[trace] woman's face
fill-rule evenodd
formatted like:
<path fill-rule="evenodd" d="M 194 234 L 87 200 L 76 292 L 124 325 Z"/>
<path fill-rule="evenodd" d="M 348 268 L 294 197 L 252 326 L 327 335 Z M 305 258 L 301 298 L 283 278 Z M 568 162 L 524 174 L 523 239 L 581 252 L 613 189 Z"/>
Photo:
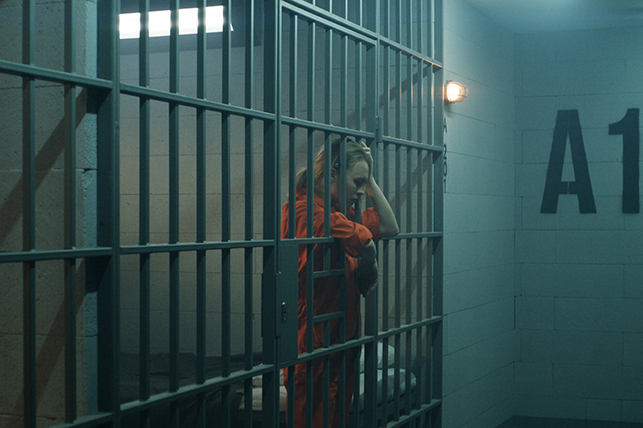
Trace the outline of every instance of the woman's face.
<path fill-rule="evenodd" d="M 365 185 L 369 177 L 369 168 L 366 161 L 358 161 L 352 168 L 346 171 L 346 207 L 352 206 L 365 194 Z M 331 194 L 333 202 L 336 203 L 339 201 L 341 177 L 338 171 L 333 170 L 333 179 L 331 185 Z"/>

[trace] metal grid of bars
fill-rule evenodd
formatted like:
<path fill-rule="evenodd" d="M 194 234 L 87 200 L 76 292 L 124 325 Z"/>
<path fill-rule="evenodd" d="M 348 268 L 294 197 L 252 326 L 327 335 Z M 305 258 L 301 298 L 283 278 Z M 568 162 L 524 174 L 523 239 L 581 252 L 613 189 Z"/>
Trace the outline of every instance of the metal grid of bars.
<path fill-rule="evenodd" d="M 328 346 L 298 356 L 296 361 L 312 366 L 312 360 L 363 346 L 366 370 L 364 403 L 380 413 L 340 408 L 341 415 L 352 411 L 359 426 L 440 426 L 442 275 L 442 1 L 399 0 L 223 2 L 224 23 L 221 34 L 210 38 L 204 28 L 206 0 L 196 0 L 200 21 L 195 41 L 195 95 L 183 88 L 183 47 L 178 31 L 179 0 L 170 1 L 171 27 L 167 50 L 167 88 L 155 89 L 151 59 L 158 47 L 145 32 L 151 0 L 140 0 L 136 8 L 141 14 L 141 32 L 137 43 L 138 73 L 136 81 L 123 80 L 118 20 L 122 5 L 116 0 L 97 2 L 97 68 L 95 73 L 77 73 L 77 21 L 80 0 L 64 0 L 64 61 L 62 69 L 36 66 L 35 38 L 36 1 L 24 0 L 22 10 L 22 63 L 0 59 L 0 74 L 22 77 L 22 249 L 0 253 L 0 264 L 23 266 L 23 426 L 37 426 L 39 391 L 37 367 L 38 266 L 50 261 L 62 261 L 64 296 L 64 415 L 60 415 L 61 426 L 117 426 L 134 415 L 139 426 L 150 426 L 152 413 L 157 407 L 169 406 L 169 426 L 181 426 L 180 399 L 195 398 L 198 404 L 197 426 L 209 426 L 205 396 L 216 390 L 222 396 L 220 426 L 232 427 L 232 384 L 243 383 L 244 396 L 243 426 L 252 426 L 252 377 L 263 376 L 263 426 L 279 426 L 278 388 L 279 370 L 294 363 L 284 359 L 276 332 L 280 254 L 287 243 L 279 238 L 280 207 L 285 193 L 294 196 L 294 175 L 302 160 L 312 170 L 314 154 L 322 144 L 328 149 L 333 138 L 364 140 L 373 150 L 378 181 L 394 207 L 402 233 L 380 244 L 382 278 L 378 291 L 363 303 L 364 324 L 362 337 L 348 341 L 343 327 L 339 345 Z M 37 213 L 37 84 L 60 85 L 64 104 L 64 138 L 63 241 L 59 247 L 47 248 L 38 244 Z M 137 401 L 122 403 L 120 376 L 122 337 L 122 265 L 131 257 L 137 258 L 139 384 Z M 153 259 L 159 256 L 167 263 L 169 390 L 154 395 L 150 388 L 153 318 Z M 122 167 L 124 99 L 138 100 L 137 205 L 138 228 L 134 243 L 122 229 L 125 221 L 121 186 L 130 173 Z M 153 192 L 155 181 L 152 160 L 155 148 L 153 104 L 166 106 L 167 175 L 166 240 L 155 238 Z M 91 361 L 78 361 L 78 283 L 97 294 L 96 378 L 78 372 Z M 77 104 L 82 92 L 87 95 L 88 114 L 96 119 L 95 189 L 86 186 L 79 202 Z M 193 383 L 180 385 L 181 289 L 194 286 L 196 375 Z M 186 143 L 183 112 L 194 116 L 190 138 L 194 137 L 194 239 L 182 239 L 182 148 Z M 232 307 L 235 254 L 243 254 L 243 367 L 232 369 Z M 394 402 L 375 402 L 376 343 L 382 341 L 384 360 L 389 360 L 388 343 L 394 344 Z M 206 369 L 209 327 L 214 324 L 207 305 L 212 277 L 220 284 L 217 297 L 222 302 L 218 325 L 220 341 L 216 346 L 221 365 L 215 376 Z M 233 148 L 236 134 L 243 135 L 243 226 L 240 235 L 233 232 L 235 221 Z M 418 394 L 399 395 L 401 367 L 414 367 Z M 243 98 L 236 97 L 233 71 L 240 63 L 233 55 L 235 38 L 242 44 Z M 344 319 L 345 293 L 340 294 L 340 313 L 321 317 L 309 312 L 310 325 Z M 325 237 L 292 240 L 309 247 L 332 244 L 327 210 Z M 261 295 L 262 341 L 259 348 L 253 326 L 256 295 Z M 220 54 L 220 82 L 212 84 L 210 48 Z M 195 281 L 191 284 L 180 269 L 184 259 L 195 260 Z M 214 203 L 222 207 L 216 233 L 207 219 Z M 311 266 L 308 288 L 313 293 L 315 276 L 343 275 L 343 271 L 313 272 Z M 220 176 L 216 200 L 209 202 L 212 172 Z M 207 146 L 216 140 L 219 145 L 217 169 Z M 78 383 L 86 381 L 87 397 L 79 398 Z M 212 86 L 221 87 L 220 98 L 207 96 Z M 260 366 L 252 363 L 257 347 L 263 354 Z M 80 227 L 93 230 L 80 240 L 76 236 Z M 215 133 L 209 132 L 211 120 L 221 121 Z M 219 268 L 214 275 L 208 266 L 215 257 Z M 382 394 L 386 395 L 388 377 L 382 378 Z M 411 384 L 411 370 L 405 370 L 406 386 Z M 328 369 L 323 388 L 328 395 Z M 308 407 L 308 425 L 312 423 L 312 410 Z M 257 186 L 256 176 L 262 176 L 263 186 Z M 258 291 L 257 271 L 263 278 Z"/>

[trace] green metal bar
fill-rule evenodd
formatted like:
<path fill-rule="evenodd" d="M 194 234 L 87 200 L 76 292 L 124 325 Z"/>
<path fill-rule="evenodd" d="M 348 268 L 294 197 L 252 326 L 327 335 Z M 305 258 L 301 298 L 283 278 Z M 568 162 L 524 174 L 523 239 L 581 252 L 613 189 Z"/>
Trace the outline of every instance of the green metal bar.
<path fill-rule="evenodd" d="M 107 0 L 97 3 L 98 13 L 98 78 L 111 81 L 109 89 L 98 94 L 98 121 L 97 162 L 98 166 L 97 199 L 97 222 L 98 226 L 97 245 L 112 248 L 109 256 L 88 260 L 88 273 L 97 277 L 89 277 L 98 293 L 98 412 L 111 412 L 112 426 L 118 428 L 120 424 L 119 393 L 120 386 L 119 371 L 120 335 L 120 221 L 119 202 L 120 198 L 119 147 L 119 129 L 117 125 L 120 117 L 120 55 L 118 25 L 120 6 L 117 0 Z"/>
<path fill-rule="evenodd" d="M 179 389 L 179 359 L 180 305 L 179 301 L 180 291 L 180 261 L 178 252 L 169 252 L 169 379 L 169 387 L 171 393 Z M 179 107 L 175 102 L 170 102 L 168 119 L 169 125 L 169 204 L 168 208 L 169 216 L 169 243 L 174 244 L 179 242 L 179 131 Z M 170 8 L 171 23 L 169 40 L 170 44 L 169 53 L 169 89 L 171 93 L 179 93 L 179 0 L 170 0 Z M 174 428 L 180 428 L 180 410 L 177 403 L 173 401 L 170 405 L 169 425 Z"/>
<path fill-rule="evenodd" d="M 206 171 L 207 167 L 206 160 L 206 125 L 207 117 L 205 108 L 197 108 L 197 131 L 196 138 L 197 150 L 196 159 L 197 175 L 196 180 L 197 192 L 197 223 L 196 240 L 199 244 L 206 242 Z M 206 290 L 206 250 L 197 250 L 197 257 L 197 379 L 197 383 L 205 383 L 205 358 L 206 346 L 205 342 L 206 322 L 205 304 Z M 197 4 L 199 16 L 199 22 L 197 38 L 197 95 L 198 99 L 204 99 L 206 95 L 206 45 L 205 14 L 206 0 L 198 0 Z"/>
<path fill-rule="evenodd" d="M 254 176 L 254 166 L 253 145 L 254 123 L 253 119 L 246 119 L 245 158 L 246 179 L 245 192 L 246 196 L 245 203 L 245 214 L 246 222 L 245 239 L 249 241 L 254 238 L 254 213 L 253 204 L 254 188 L 253 184 Z M 247 371 L 252 368 L 253 341 L 253 249 L 251 246 L 245 250 L 245 294 L 246 330 L 245 337 L 246 363 L 245 367 Z M 254 101 L 254 30 L 255 26 L 254 13 L 254 0 L 247 0 L 246 5 L 247 9 L 246 36 L 247 43 L 246 50 L 246 107 L 252 108 Z"/>
<path fill-rule="evenodd" d="M 200 243 L 153 244 L 145 246 L 121 246 L 121 254 L 126 254 L 161 253 L 171 251 L 177 251 L 182 252 L 187 251 L 210 250 L 218 250 L 253 247 L 273 247 L 275 242 L 267 240 L 257 240 L 252 242 L 244 241 L 227 241 L 223 242 L 219 241 Z M 104 253 L 96 251 L 96 255 Z M 74 254 L 83 252 L 75 251 Z"/>
<path fill-rule="evenodd" d="M 312 121 L 289 117 L 283 117 L 283 124 L 293 125 L 311 130 L 316 130 L 322 132 L 328 132 L 353 137 L 357 139 L 370 139 L 374 138 L 374 133 L 366 131 L 349 128 L 345 128 L 340 126 L 335 126 Z"/>
<path fill-rule="evenodd" d="M 253 201 L 254 193 L 254 157 L 253 153 L 254 129 L 254 120 L 246 117 L 245 128 L 245 165 L 246 175 L 245 192 L 246 196 L 245 203 L 245 216 L 246 222 L 245 239 L 249 241 L 254 238 L 254 205 Z M 253 259 L 254 254 L 253 247 L 248 247 L 245 251 L 245 347 L 245 370 L 251 370 L 253 366 L 254 320 L 253 302 L 254 298 L 253 285 L 254 264 Z M 245 104 L 247 108 L 253 108 L 255 92 L 254 83 L 255 64 L 254 59 L 255 7 L 254 0 L 246 0 L 246 55 L 245 66 L 246 77 Z M 245 426 L 249 428 L 252 424 L 252 379 L 246 379 L 244 386 L 245 410 Z"/>
<path fill-rule="evenodd" d="M 308 96 L 307 117 L 310 122 L 315 122 L 315 101 L 316 41 L 316 25 L 314 21 L 308 24 Z M 314 156 L 315 130 L 308 129 L 308 138 L 307 167 L 308 174 L 307 193 L 307 237 L 313 237 L 314 211 Z M 313 277 L 314 263 L 307 263 L 306 268 L 307 272 L 306 299 L 307 303 L 306 312 L 306 349 L 310 354 L 314 348 L 314 332 L 313 328 L 314 306 L 314 281 Z M 306 371 L 306 397 L 312 397 L 313 391 L 313 362 L 308 360 Z M 313 418 L 313 400 L 307 398 L 305 408 L 306 427 L 312 426 Z M 314 245 L 308 244 L 307 253 L 308 260 L 314 260 Z"/>
<path fill-rule="evenodd" d="M 221 116 L 221 144 L 222 158 L 221 163 L 222 185 L 222 240 L 227 241 L 231 239 L 231 162 L 230 158 L 231 130 L 232 125 L 230 115 L 224 111 Z M 222 376 L 230 376 L 231 332 L 231 252 L 228 248 L 221 251 L 222 260 L 221 289 L 222 309 L 221 319 L 222 355 Z M 222 104 L 231 104 L 231 31 L 230 22 L 232 2 L 227 0 L 223 2 L 223 16 L 224 22 L 222 34 Z M 231 391 L 230 386 L 225 386 L 222 390 L 222 427 L 229 428 L 231 423 Z"/>
<path fill-rule="evenodd" d="M 343 34 L 341 35 L 340 52 L 340 119 L 339 123 L 341 127 L 346 128 L 348 123 L 347 97 L 348 85 L 348 44 L 349 38 Z"/>
<path fill-rule="evenodd" d="M 65 269 L 65 407 L 65 422 L 73 422 L 77 417 L 77 391 L 76 387 L 77 377 L 76 342 L 76 259 L 69 259 L 64 261 Z M 65 116 L 68 135 L 66 141 L 64 166 L 65 176 L 65 195 L 64 199 L 65 215 L 65 248 L 70 249 L 76 247 L 76 93 L 76 87 L 68 83 L 65 87 Z M 69 73 L 75 72 L 75 41 L 76 27 L 74 22 L 75 0 L 66 0 L 64 5 L 65 25 L 64 43 L 65 47 L 65 71 Z"/>
<path fill-rule="evenodd" d="M 127 95 L 141 97 L 145 96 L 152 100 L 164 102 L 172 102 L 185 107 L 197 108 L 201 107 L 209 111 L 222 112 L 240 116 L 266 120 L 275 120 L 274 114 L 264 111 L 249 109 L 243 107 L 216 102 L 168 92 L 150 88 L 144 88 L 136 85 L 121 83 L 121 93 Z"/>
<path fill-rule="evenodd" d="M 298 113 L 298 80 L 299 76 L 298 69 L 298 47 L 299 32 L 298 17 L 295 15 L 290 15 L 291 19 L 290 60 L 289 66 L 290 80 L 290 116 L 296 117 Z M 296 238 L 296 176 L 297 172 L 296 157 L 296 149 L 297 127 L 291 125 L 289 137 L 289 191 L 289 225 L 288 238 Z"/>
<path fill-rule="evenodd" d="M 0 72 L 4 73 L 62 84 L 71 84 L 88 88 L 105 89 L 111 88 L 112 84 L 109 80 L 67 73 L 67 72 L 38 67 L 32 64 L 25 63 L 21 64 L 4 60 L 0 60 Z M 25 0 L 28 2 L 31 0 Z"/>
<path fill-rule="evenodd" d="M 36 428 L 37 397 L 36 380 L 36 275 L 34 262 L 24 262 L 23 267 L 23 373 L 24 404 L 23 415 L 25 428 Z M 22 148 L 23 204 L 23 251 L 30 251 L 35 250 L 35 80 L 31 77 L 23 76 L 23 143 Z M 34 63 L 35 0 L 24 0 L 23 7 L 23 63 L 30 65 Z"/>
<path fill-rule="evenodd" d="M 150 254 L 139 254 L 139 361 L 139 396 L 141 400 L 147 400 L 150 396 L 150 332 L 151 328 L 150 315 L 151 308 L 150 301 L 150 283 L 151 279 L 150 264 Z M 150 183 L 150 100 L 142 96 L 139 100 L 139 245 L 148 245 L 150 230 L 150 205 L 149 201 Z M 148 24 L 149 16 L 149 0 L 139 0 L 140 22 L 139 45 L 139 85 L 143 87 L 149 86 L 150 61 Z M 140 415 L 141 427 L 150 428 L 150 411 L 143 411 Z"/>
<path fill-rule="evenodd" d="M 441 316 L 443 312 L 443 260 L 444 254 L 443 239 L 434 241 L 434 278 L 432 294 L 433 315 Z M 443 353 L 442 322 L 434 327 L 433 346 L 433 353 L 434 357 L 432 371 L 432 398 L 438 399 L 442 398 L 442 357 Z M 442 131 L 443 111 L 442 89 L 444 76 L 441 68 L 434 73 L 434 105 L 435 113 L 434 130 L 435 146 L 444 146 L 444 136 Z M 444 209 L 443 205 L 444 191 L 442 184 L 443 170 L 442 157 L 438 156 L 434 171 L 435 200 L 434 205 L 434 230 L 443 232 L 443 215 Z M 435 54 L 438 59 L 443 57 L 443 20 L 442 0 L 434 0 L 435 20 L 436 30 L 434 31 L 435 37 Z M 441 426 L 441 406 L 435 411 L 434 420 L 437 427 Z"/>
<path fill-rule="evenodd" d="M 263 238 L 274 242 L 274 247 L 266 247 L 263 251 L 262 310 L 262 321 L 264 326 L 263 355 L 264 363 L 273 364 L 278 363 L 278 345 L 275 334 L 276 322 L 276 277 L 279 260 L 278 250 L 280 241 L 279 226 L 279 199 L 277 191 L 280 187 L 279 174 L 274 173 L 280 170 L 281 112 L 280 94 L 281 68 L 281 41 L 282 13 L 280 0 L 267 0 L 262 3 L 264 7 L 264 84 L 264 102 L 265 110 L 273 115 L 264 122 L 264 159 L 263 166 L 264 180 L 263 193 L 264 197 L 263 216 Z M 275 428 L 279 425 L 279 406 L 277 396 L 279 379 L 277 367 L 263 376 L 263 410 L 262 427 Z"/>
<path fill-rule="evenodd" d="M 207 310 L 206 304 L 207 252 L 199 249 L 196 253 L 196 330 L 196 384 L 204 384 L 206 380 L 206 336 L 207 330 L 206 326 Z M 205 108 L 199 107 L 196 111 L 197 115 L 196 126 L 196 143 L 197 147 L 196 162 L 196 241 L 201 243 L 206 241 L 206 164 L 206 128 L 207 114 Z M 198 99 L 206 99 L 206 51 L 207 47 L 206 30 L 206 0 L 197 0 L 198 16 L 197 43 L 197 84 L 196 93 Z M 205 394 L 196 394 L 197 406 L 197 417 L 196 424 L 197 428 L 206 428 L 208 424 L 207 419 L 207 402 Z"/>

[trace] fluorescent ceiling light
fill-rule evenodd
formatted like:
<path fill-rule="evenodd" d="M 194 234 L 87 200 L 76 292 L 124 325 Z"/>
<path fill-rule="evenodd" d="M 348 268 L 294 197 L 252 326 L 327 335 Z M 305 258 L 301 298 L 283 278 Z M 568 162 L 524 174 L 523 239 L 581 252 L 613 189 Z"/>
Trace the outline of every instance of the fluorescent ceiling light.
<path fill-rule="evenodd" d="M 148 17 L 149 37 L 170 36 L 171 20 L 171 12 L 168 10 L 150 11 Z M 127 39 L 138 38 L 140 34 L 140 13 L 128 13 L 119 15 L 119 25 L 120 39 Z M 198 8 L 179 9 L 179 35 L 193 34 L 197 34 L 198 30 Z M 222 32 L 224 23 L 223 12 L 223 6 L 211 6 L 206 8 L 205 19 L 206 33 Z"/>

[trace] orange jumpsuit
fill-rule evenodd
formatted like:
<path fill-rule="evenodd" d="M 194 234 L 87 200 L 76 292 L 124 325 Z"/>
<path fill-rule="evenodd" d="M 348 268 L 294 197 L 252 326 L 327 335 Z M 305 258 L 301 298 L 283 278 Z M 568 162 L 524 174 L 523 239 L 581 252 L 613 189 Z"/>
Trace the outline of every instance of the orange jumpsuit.
<path fill-rule="evenodd" d="M 346 340 L 354 338 L 359 327 L 360 313 L 359 315 L 360 294 L 354 275 L 358 265 L 357 258 L 372 239 L 379 240 L 380 224 L 379 214 L 372 208 L 366 209 L 361 216 L 362 224 L 354 222 L 354 208 L 349 209 L 348 218 L 334 209 L 331 210 L 331 236 L 336 238 L 331 250 L 331 269 L 339 269 L 339 247 L 346 253 Z M 339 293 L 340 279 L 336 276 L 316 279 L 314 286 L 314 311 L 316 315 L 339 312 Z M 306 353 L 306 281 L 307 245 L 299 245 L 298 274 L 298 353 Z M 305 428 L 306 388 L 306 364 L 300 364 L 295 367 L 295 428 Z M 318 359 L 313 362 L 313 428 L 321 428 L 323 421 L 323 359 Z M 338 426 L 339 412 L 338 395 L 340 354 L 333 354 L 330 358 L 330 380 L 329 419 L 331 428 Z M 296 195 L 296 238 L 305 238 L 307 233 L 307 188 L 299 188 Z M 353 393 L 353 370 L 355 360 L 359 354 L 359 349 L 346 352 L 346 413 L 347 421 Z M 324 233 L 324 200 L 315 193 L 314 200 L 314 237 L 321 237 Z M 281 225 L 282 239 L 287 239 L 289 225 L 288 202 L 282 208 L 282 221 Z M 314 326 L 314 349 L 323 347 L 323 323 L 319 323 Z M 323 270 L 323 245 L 315 245 L 314 250 L 315 271 Z M 330 327 L 331 344 L 338 343 L 340 327 L 338 320 L 332 320 Z M 285 370 L 286 382 L 289 375 L 289 370 Z"/>

